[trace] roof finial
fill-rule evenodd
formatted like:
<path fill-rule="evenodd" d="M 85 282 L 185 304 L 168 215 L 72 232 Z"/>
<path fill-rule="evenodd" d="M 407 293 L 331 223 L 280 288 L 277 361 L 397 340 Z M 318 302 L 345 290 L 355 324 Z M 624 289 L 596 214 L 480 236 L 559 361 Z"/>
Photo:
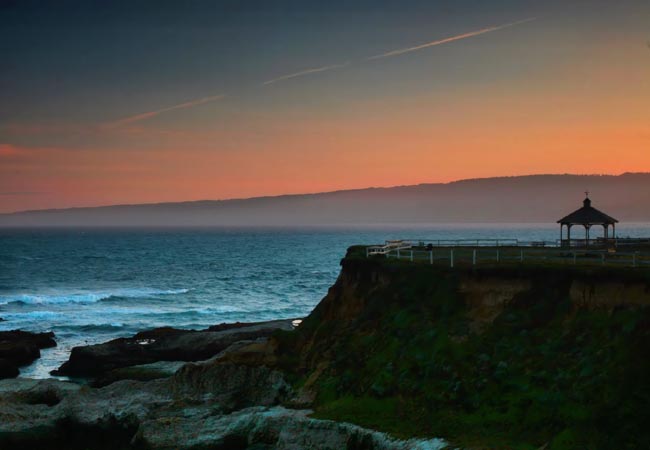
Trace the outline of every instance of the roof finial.
<path fill-rule="evenodd" d="M 587 191 L 586 189 L 585 194 L 587 198 L 589 197 L 589 193 L 590 193 L 588 189 Z"/>

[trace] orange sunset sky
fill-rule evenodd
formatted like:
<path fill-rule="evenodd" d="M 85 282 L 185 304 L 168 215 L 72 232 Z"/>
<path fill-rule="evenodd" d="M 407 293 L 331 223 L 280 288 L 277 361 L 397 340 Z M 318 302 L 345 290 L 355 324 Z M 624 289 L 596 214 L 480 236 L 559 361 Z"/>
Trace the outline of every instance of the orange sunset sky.
<path fill-rule="evenodd" d="M 0 39 L 5 68 L 0 75 L 0 212 L 45 208 L 244 197 L 448 181 L 464 178 L 540 173 L 613 173 L 650 171 L 650 5 L 646 2 L 472 2 L 360 2 L 358 8 L 337 0 L 328 5 L 306 2 L 251 3 L 244 9 L 228 2 L 190 3 L 179 11 L 174 3 L 146 4 L 71 2 L 65 11 L 29 2 L 10 2 L 0 8 Z"/>

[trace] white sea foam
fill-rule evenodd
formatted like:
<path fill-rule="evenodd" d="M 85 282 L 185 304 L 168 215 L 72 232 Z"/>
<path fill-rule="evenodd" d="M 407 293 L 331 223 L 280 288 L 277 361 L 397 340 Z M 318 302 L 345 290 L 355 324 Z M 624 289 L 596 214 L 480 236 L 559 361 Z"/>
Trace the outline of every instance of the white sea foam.
<path fill-rule="evenodd" d="M 38 304 L 88 303 L 93 303 L 115 297 L 132 298 L 148 298 L 167 295 L 174 295 L 188 293 L 190 289 L 171 289 L 165 290 L 149 288 L 126 288 L 101 291 L 82 291 L 84 290 L 57 292 L 19 293 L 0 296 L 0 305 L 5 305 L 11 303 Z"/>

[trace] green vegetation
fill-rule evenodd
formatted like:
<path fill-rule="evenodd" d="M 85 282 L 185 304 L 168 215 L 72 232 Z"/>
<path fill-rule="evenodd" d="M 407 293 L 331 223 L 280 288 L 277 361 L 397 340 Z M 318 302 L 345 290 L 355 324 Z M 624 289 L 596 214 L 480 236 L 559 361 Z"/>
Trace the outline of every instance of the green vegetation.
<path fill-rule="evenodd" d="M 359 249 L 353 249 L 344 262 L 344 276 L 301 327 L 294 340 L 286 336 L 278 342 L 292 358 L 286 367 L 294 367 L 303 384 L 318 364 L 327 361 L 327 368 L 316 380 L 316 417 L 347 421 L 389 432 L 400 437 L 425 436 L 443 437 L 460 446 L 475 449 L 537 449 L 546 444 L 549 450 L 596 449 L 645 449 L 650 447 L 650 307 L 632 308 L 618 307 L 596 309 L 578 308 L 570 302 L 570 282 L 579 275 L 596 281 L 606 274 L 611 282 L 616 275 L 623 284 L 632 277 L 647 284 L 647 275 L 606 269 L 594 274 L 554 269 L 536 270 L 458 271 L 396 261 L 356 259 Z M 470 308 L 459 287 L 464 276 L 479 279 L 489 273 L 502 275 L 505 287 L 510 276 L 529 279 L 532 288 L 517 295 L 480 334 L 473 332 Z"/>

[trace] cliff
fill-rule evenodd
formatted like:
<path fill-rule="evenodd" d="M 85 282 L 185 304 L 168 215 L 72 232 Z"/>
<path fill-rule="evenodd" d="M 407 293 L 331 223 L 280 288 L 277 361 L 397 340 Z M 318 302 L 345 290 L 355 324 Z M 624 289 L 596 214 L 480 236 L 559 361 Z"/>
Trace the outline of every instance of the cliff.
<path fill-rule="evenodd" d="M 439 450 L 445 448 L 547 450 L 650 449 L 650 358 L 650 274 L 646 270 L 566 267 L 507 266 L 454 269 L 365 256 L 364 248 L 352 247 L 342 261 L 341 275 L 321 302 L 296 330 L 279 329 L 256 336 L 247 334 L 231 344 L 231 335 L 253 325 L 220 326 L 209 332 L 186 334 L 161 330 L 146 333 L 148 339 L 161 339 L 160 348 L 134 358 L 130 349 L 132 367 L 118 354 L 119 374 L 104 378 L 97 388 L 52 380 L 0 380 L 0 448 L 253 449 Z M 144 355 L 149 361 L 179 339 L 206 337 L 213 345 L 216 332 L 228 334 L 228 345 L 213 346 L 218 353 L 204 362 L 169 363 L 150 380 L 142 376 Z M 125 345 L 121 340 L 118 345 L 89 347 L 76 354 L 112 355 Z"/>
<path fill-rule="evenodd" d="M 402 436 L 438 436 L 465 448 L 577 449 L 650 448 L 650 359 L 650 275 L 647 271 L 526 267 L 518 268 L 451 269 L 384 259 L 365 259 L 361 248 L 352 248 L 342 263 L 342 271 L 335 285 L 294 334 L 281 334 L 275 339 L 284 369 L 293 372 L 305 398 L 314 398 L 315 417 L 349 421 Z"/>

